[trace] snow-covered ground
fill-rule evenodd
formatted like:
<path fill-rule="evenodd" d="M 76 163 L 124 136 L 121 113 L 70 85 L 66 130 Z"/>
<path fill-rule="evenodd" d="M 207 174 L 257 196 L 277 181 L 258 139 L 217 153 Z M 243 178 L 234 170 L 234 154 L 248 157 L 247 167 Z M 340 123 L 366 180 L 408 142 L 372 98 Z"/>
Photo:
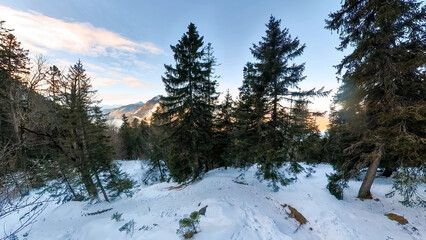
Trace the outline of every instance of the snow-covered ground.
<path fill-rule="evenodd" d="M 327 181 L 326 174 L 332 172 L 330 165 L 319 165 L 315 168 L 316 172 L 309 177 L 299 176 L 299 181 L 274 192 L 266 186 L 266 182 L 259 182 L 255 175 L 256 167 L 245 170 L 229 168 L 213 170 L 206 174 L 202 180 L 178 189 L 169 189 L 178 185 L 177 183 L 159 183 L 148 186 L 141 183 L 145 169 L 139 160 L 120 162 L 122 169 L 140 184 L 132 198 L 124 197 L 111 203 L 102 202 L 95 204 L 84 202 L 69 202 L 62 205 L 50 204 L 31 228 L 20 232 L 19 239 L 38 240 L 61 239 L 91 240 L 146 239 L 165 240 L 180 239 L 176 232 L 179 226 L 179 220 L 207 205 L 206 215 L 200 217 L 200 231 L 192 239 L 220 240 L 235 239 L 247 240 L 254 239 L 319 239 L 330 240 L 381 239 L 385 240 L 426 239 L 426 210 L 420 207 L 410 208 L 400 205 L 398 196 L 386 199 L 385 194 L 391 191 L 391 179 L 375 179 L 372 190 L 375 200 L 361 200 L 355 197 L 361 183 L 357 181 L 351 181 L 345 192 L 345 199 L 340 201 L 330 194 L 326 188 Z M 288 208 L 283 208 L 283 204 L 290 205 L 299 211 L 309 222 L 299 227 L 299 223 L 288 215 Z M 390 212 L 402 215 L 408 220 L 408 224 L 402 225 L 387 218 L 385 214 Z M 1 228 L 6 230 L 14 225 L 14 215 L 0 221 Z M 118 229 L 131 220 L 134 220 L 134 230 L 131 234 Z M 122 221 L 111 220 L 113 213 L 121 213 Z M 91 213 L 113 208 L 100 214 L 91 215 Z M 26 237 L 21 236 L 28 232 Z M 422 186 L 423 192 L 426 186 Z"/>

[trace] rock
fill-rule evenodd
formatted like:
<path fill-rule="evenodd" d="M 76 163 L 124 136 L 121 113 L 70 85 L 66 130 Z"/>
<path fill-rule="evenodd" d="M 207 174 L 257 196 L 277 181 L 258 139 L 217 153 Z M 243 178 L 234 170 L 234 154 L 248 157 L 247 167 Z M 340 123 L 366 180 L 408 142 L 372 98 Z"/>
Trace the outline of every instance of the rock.
<path fill-rule="evenodd" d="M 206 206 L 200 209 L 199 212 L 200 214 L 204 216 L 206 212 L 206 210 L 208 206 L 207 204 Z"/>

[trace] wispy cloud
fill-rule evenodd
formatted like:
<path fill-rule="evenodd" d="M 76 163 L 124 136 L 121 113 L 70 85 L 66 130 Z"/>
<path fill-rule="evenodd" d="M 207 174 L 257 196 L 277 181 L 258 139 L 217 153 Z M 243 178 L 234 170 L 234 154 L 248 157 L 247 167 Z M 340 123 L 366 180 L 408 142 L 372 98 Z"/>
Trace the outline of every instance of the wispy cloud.
<path fill-rule="evenodd" d="M 91 69 L 101 71 L 105 71 L 105 68 L 102 67 L 91 63 L 85 63 L 85 67 L 86 66 Z"/>
<path fill-rule="evenodd" d="M 98 28 L 88 23 L 74 22 L 70 22 L 46 16 L 42 14 L 32 11 L 21 11 L 0 5 L 0 20 L 6 20 L 6 27 L 15 29 L 14 33 L 23 44 L 33 52 L 46 54 L 47 50 L 60 50 L 73 53 L 96 55 L 105 55 L 110 51 L 135 52 L 143 52 L 153 54 L 162 54 L 163 50 L 152 43 L 148 42 L 136 42 L 125 38 L 116 33 L 100 28 Z"/>
<path fill-rule="evenodd" d="M 143 61 L 135 60 L 134 63 L 137 67 L 144 69 L 148 69 L 149 70 L 154 69 L 158 68 L 157 67 L 153 65 Z"/>
<path fill-rule="evenodd" d="M 91 78 L 93 87 L 106 87 L 115 85 L 121 83 L 125 83 L 129 87 L 140 87 L 146 89 L 152 88 L 152 84 L 148 82 L 135 77 L 125 75 L 116 71 L 112 71 L 108 70 L 108 71 L 104 68 L 95 64 L 84 62 L 83 61 L 83 65 L 86 70 L 87 75 Z M 55 65 L 65 72 L 67 72 L 70 66 L 72 66 L 76 63 L 74 63 L 65 59 L 55 59 Z M 118 69 L 121 71 L 123 69 Z"/>
<path fill-rule="evenodd" d="M 101 87 L 112 86 L 120 83 L 124 83 L 129 87 L 135 88 L 133 87 L 135 87 L 147 89 L 152 88 L 152 86 L 149 82 L 130 76 L 125 76 L 119 73 L 109 71 L 107 75 L 109 77 L 104 77 L 103 75 L 99 75 L 98 73 L 90 71 L 87 71 L 88 76 L 90 76 L 92 83 L 94 87 Z"/>
<path fill-rule="evenodd" d="M 141 87 L 145 89 L 146 89 L 149 87 L 139 79 L 132 77 L 126 77 L 122 79 L 124 80 L 123 81 L 127 83 L 129 85 L 127 86 L 134 87 Z"/>

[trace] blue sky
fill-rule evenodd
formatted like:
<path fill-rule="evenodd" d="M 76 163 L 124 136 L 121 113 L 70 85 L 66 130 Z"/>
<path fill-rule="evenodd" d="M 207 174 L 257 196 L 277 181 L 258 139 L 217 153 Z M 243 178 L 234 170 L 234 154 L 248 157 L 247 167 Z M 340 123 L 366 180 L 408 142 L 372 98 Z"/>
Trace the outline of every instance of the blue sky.
<path fill-rule="evenodd" d="M 218 91 L 223 92 L 229 89 L 235 98 L 242 81 L 242 69 L 246 62 L 253 60 L 249 49 L 253 43 L 260 41 L 266 30 L 265 26 L 271 14 L 282 21 L 282 26 L 288 28 L 292 37 L 297 37 L 307 46 L 303 55 L 294 61 L 298 63 L 306 62 L 305 74 L 307 78 L 300 86 L 304 89 L 324 86 L 328 89 L 336 89 L 338 85 L 334 65 L 338 64 L 344 55 L 335 49 L 339 42 L 337 34 L 324 29 L 324 20 L 330 12 L 339 10 L 340 0 L 276 0 L 254 1 L 232 0 L 168 0 L 144 1 L 128 0 L 124 1 L 50 0 L 0 0 L 0 20 L 5 20 L 7 28 L 15 29 L 15 33 L 25 48 L 30 49 L 30 55 L 44 54 L 50 64 L 56 64 L 65 69 L 80 58 L 93 80 L 93 84 L 98 91 L 98 97 L 103 100 L 103 105 L 118 105 L 148 100 L 156 95 L 165 93 L 161 77 L 164 72 L 164 64 L 174 64 L 170 45 L 175 45 L 191 22 L 195 23 L 200 34 L 205 37 L 205 42 L 211 42 L 220 65 L 215 71 L 220 77 Z M 325 110 L 329 108 L 331 97 L 315 100 L 311 108 Z"/>

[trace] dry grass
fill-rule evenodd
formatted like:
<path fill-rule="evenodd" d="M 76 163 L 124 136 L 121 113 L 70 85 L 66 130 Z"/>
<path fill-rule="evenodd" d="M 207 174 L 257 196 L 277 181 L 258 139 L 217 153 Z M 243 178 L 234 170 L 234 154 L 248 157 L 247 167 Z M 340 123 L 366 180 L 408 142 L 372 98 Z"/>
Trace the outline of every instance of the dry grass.
<path fill-rule="evenodd" d="M 181 184 L 181 185 L 169 187 L 168 190 L 176 190 L 181 189 L 187 186 L 187 184 Z"/>
<path fill-rule="evenodd" d="M 285 208 L 287 207 L 290 211 L 290 213 L 287 213 L 289 217 L 296 219 L 301 225 L 306 224 L 307 222 L 307 220 L 301 213 L 291 206 L 286 204 L 280 205 Z"/>
<path fill-rule="evenodd" d="M 191 232 L 186 233 L 183 235 L 185 239 L 188 239 L 193 237 L 195 233 L 196 232 L 191 231 Z"/>
<path fill-rule="evenodd" d="M 404 225 L 408 223 L 408 220 L 404 218 L 404 217 L 394 213 L 386 213 L 385 215 L 391 220 L 396 221 L 401 224 Z"/>

